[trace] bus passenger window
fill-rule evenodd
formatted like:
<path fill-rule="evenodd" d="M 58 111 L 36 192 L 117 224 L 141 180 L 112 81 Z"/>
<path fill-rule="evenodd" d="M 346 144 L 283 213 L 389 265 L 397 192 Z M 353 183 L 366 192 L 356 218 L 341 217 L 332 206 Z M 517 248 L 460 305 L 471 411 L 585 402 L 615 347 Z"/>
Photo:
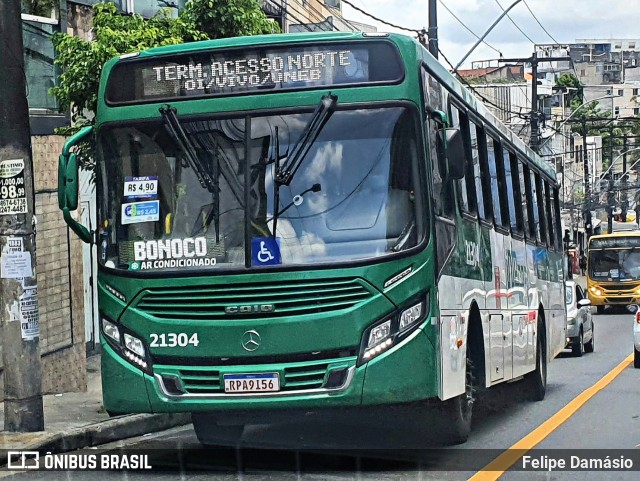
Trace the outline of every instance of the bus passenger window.
<path fill-rule="evenodd" d="M 474 190 L 473 173 L 472 164 L 470 163 L 467 155 L 463 160 L 465 165 L 465 176 L 458 180 L 459 201 L 462 212 L 472 213 L 476 213 Z M 468 144 L 468 122 L 466 116 L 458 110 L 456 106 L 450 105 L 451 112 L 450 117 L 452 126 L 456 128 L 460 129 L 466 144 Z"/>
<path fill-rule="evenodd" d="M 555 243 L 554 228 L 554 218 L 553 211 L 551 203 L 551 189 L 549 185 L 546 181 L 543 181 L 544 191 L 546 226 L 549 247 L 553 248 Z"/>
<path fill-rule="evenodd" d="M 514 177 L 512 170 L 511 154 L 508 150 L 503 148 L 503 161 L 506 184 L 507 200 L 508 203 L 509 223 L 512 232 L 517 233 L 521 232 L 518 220 L 518 213 L 516 207 Z M 513 166 L 517 169 L 517 165 Z"/>
<path fill-rule="evenodd" d="M 469 120 L 469 129 L 470 147 L 473 171 L 474 183 L 476 191 L 477 207 L 478 216 L 482 219 L 486 219 L 482 186 L 478 139 L 478 128 L 476 124 Z"/>
<path fill-rule="evenodd" d="M 518 180 L 519 188 L 519 197 L 518 210 L 522 216 L 522 230 L 526 237 L 531 237 L 530 221 L 531 217 L 530 210 L 530 206 L 527 200 L 528 196 L 528 167 L 524 165 L 521 161 L 518 162 L 519 172 Z"/>
<path fill-rule="evenodd" d="M 479 127 L 478 132 L 480 159 L 480 183 L 483 195 L 484 205 L 484 216 L 482 219 L 492 223 L 494 210 L 492 203 L 491 172 L 489 166 L 489 161 L 487 157 L 494 156 L 494 166 L 495 164 L 495 155 L 493 145 L 491 138 L 485 135 L 483 129 Z"/>
<path fill-rule="evenodd" d="M 541 180 L 540 174 L 536 173 L 535 176 L 535 181 L 537 201 L 539 220 L 540 242 L 544 244 L 548 244 L 547 237 L 547 221 L 545 213 L 544 186 L 544 181 Z"/>
<path fill-rule="evenodd" d="M 538 197 L 535 178 L 535 174 L 531 173 L 527 171 L 526 177 L 528 178 L 528 187 L 527 196 L 529 201 L 528 204 L 530 207 L 530 219 L 531 237 L 539 243 L 542 241 L 540 226 L 538 201 Z"/>

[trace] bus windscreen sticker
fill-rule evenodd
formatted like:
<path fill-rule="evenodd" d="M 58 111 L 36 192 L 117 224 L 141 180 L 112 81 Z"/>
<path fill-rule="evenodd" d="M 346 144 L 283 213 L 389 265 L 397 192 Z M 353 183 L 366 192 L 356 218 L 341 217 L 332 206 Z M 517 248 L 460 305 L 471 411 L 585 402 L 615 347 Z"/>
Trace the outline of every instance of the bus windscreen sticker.
<path fill-rule="evenodd" d="M 144 177 L 125 177 L 124 188 L 124 196 L 127 198 L 150 198 L 156 196 L 158 192 L 158 176 L 146 176 Z"/>
<path fill-rule="evenodd" d="M 137 223 L 159 221 L 159 203 L 158 199 L 153 201 L 137 202 L 122 204 L 122 214 L 121 221 L 123 225 Z"/>
<path fill-rule="evenodd" d="M 182 239 L 178 238 L 162 240 L 133 241 L 133 258 L 129 265 L 129 269 L 134 271 L 143 270 L 192 267 L 208 267 L 216 265 L 216 258 L 210 256 L 220 254 L 218 247 L 214 245 L 213 252 L 209 251 L 209 240 L 204 237 L 191 237 Z"/>
<path fill-rule="evenodd" d="M 281 257 L 280 253 L 279 240 L 271 237 L 257 237 L 252 239 L 252 266 L 259 266 L 276 265 L 281 264 Z"/>

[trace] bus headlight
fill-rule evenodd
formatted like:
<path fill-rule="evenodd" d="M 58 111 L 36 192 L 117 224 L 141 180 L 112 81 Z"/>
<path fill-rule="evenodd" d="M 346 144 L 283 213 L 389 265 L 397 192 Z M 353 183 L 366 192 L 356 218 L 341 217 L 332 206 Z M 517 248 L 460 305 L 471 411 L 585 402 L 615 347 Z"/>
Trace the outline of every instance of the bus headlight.
<path fill-rule="evenodd" d="M 365 335 L 368 340 L 365 348 L 360 358 L 365 362 L 375 357 L 393 345 L 395 335 L 392 331 L 392 325 L 393 319 L 389 319 L 381 323 L 372 327 L 368 331 L 368 336 Z"/>
<path fill-rule="evenodd" d="M 390 348 L 397 343 L 398 339 L 403 337 L 415 329 L 425 318 L 428 311 L 429 301 L 428 294 L 424 294 L 419 302 L 415 299 L 409 303 L 409 307 L 401 310 L 368 328 L 364 333 L 361 344 L 358 366 L 373 359 Z"/>
<path fill-rule="evenodd" d="M 594 286 L 591 286 L 589 289 L 593 294 L 597 296 L 601 296 L 602 294 L 602 290 Z"/>
<path fill-rule="evenodd" d="M 125 332 L 121 326 L 114 322 L 101 316 L 102 331 L 107 342 L 113 349 L 116 352 L 131 364 L 148 374 L 152 374 L 151 363 L 146 353 L 145 345 L 143 341 L 128 332 Z"/>
<path fill-rule="evenodd" d="M 134 353 L 141 357 L 145 357 L 145 351 L 144 346 L 141 340 L 125 332 L 124 339 L 125 347 Z"/>
<path fill-rule="evenodd" d="M 118 344 L 120 344 L 120 333 L 118 327 L 113 323 L 103 318 L 102 319 L 103 334 Z"/>
<path fill-rule="evenodd" d="M 399 332 L 403 331 L 422 318 L 424 309 L 425 302 L 421 300 L 421 302 L 403 311 L 400 316 L 399 327 Z"/>

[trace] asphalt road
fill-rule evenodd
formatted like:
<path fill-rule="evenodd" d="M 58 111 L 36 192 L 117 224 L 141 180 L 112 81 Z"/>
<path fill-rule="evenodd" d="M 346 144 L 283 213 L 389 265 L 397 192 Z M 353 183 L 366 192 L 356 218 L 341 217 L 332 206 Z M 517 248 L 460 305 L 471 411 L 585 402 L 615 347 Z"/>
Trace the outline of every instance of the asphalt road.
<path fill-rule="evenodd" d="M 475 411 L 473 433 L 466 444 L 443 451 L 415 451 L 397 448 L 411 446 L 416 439 L 426 439 L 413 418 L 394 413 L 365 420 L 343 419 L 330 426 L 325 423 L 314 423 L 249 426 L 244 430 L 242 449 L 230 447 L 202 452 L 187 451 L 200 448 L 192 429 L 188 426 L 101 447 L 101 449 L 149 449 L 152 471 L 50 472 L 2 473 L 16 480 L 56 480 L 93 481 L 99 479 L 153 480 L 178 479 L 191 481 L 208 479 L 221 480 L 379 480 L 466 480 L 476 474 L 476 469 L 522 440 L 519 447 L 536 448 L 528 454 L 535 456 L 551 455 L 560 458 L 574 454 L 604 457 L 608 454 L 616 457 L 617 450 L 636 449 L 640 444 L 640 371 L 628 365 L 606 386 L 587 399 L 581 394 L 619 365 L 632 351 L 632 314 L 594 315 L 595 335 L 595 352 L 576 359 L 568 350 L 549 365 L 547 395 L 543 402 L 529 402 L 522 399 L 519 382 L 508 384 L 492 392 Z M 483 472 L 475 476 L 474 480 L 554 480 L 636 480 L 640 475 L 640 448 L 636 452 L 635 472 L 607 471 L 517 471 L 520 461 L 503 474 Z M 544 451 L 537 450 L 573 450 L 610 449 L 604 453 Z M 443 447 L 437 433 L 427 440 L 427 445 Z M 355 446 L 368 446 L 364 452 L 353 452 Z M 576 411 L 563 416 L 568 406 Z M 553 427 L 550 422 L 559 418 Z"/>

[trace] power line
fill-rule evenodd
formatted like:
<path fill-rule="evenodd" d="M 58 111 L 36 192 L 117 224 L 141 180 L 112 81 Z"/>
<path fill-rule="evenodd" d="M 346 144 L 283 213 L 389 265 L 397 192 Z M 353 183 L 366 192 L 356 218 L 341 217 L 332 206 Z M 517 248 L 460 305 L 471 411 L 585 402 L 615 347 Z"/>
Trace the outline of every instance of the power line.
<path fill-rule="evenodd" d="M 547 30 L 541 23 L 531 9 L 527 3 L 526 0 L 523 0 L 523 2 L 526 7 L 529 11 L 538 24 L 542 29 L 555 43 L 555 44 L 560 45 L 560 44 Z"/>
<path fill-rule="evenodd" d="M 528 40 L 535 46 L 536 43 L 528 36 L 512 18 L 509 14 L 506 14 L 507 17 L 511 22 Z M 495 0 L 498 5 L 503 12 L 505 12 L 505 10 L 503 6 L 499 3 L 499 0 Z"/>
<path fill-rule="evenodd" d="M 498 105 L 483 95 L 474 87 L 462 76 L 458 75 L 458 79 L 464 84 L 476 95 L 484 102 L 492 106 L 501 111 L 505 112 L 514 116 L 528 121 L 529 117 L 521 113 L 509 110 L 502 107 Z M 446 57 L 440 49 L 438 49 L 438 52 L 451 68 L 454 69 L 453 65 L 450 60 Z"/>
<path fill-rule="evenodd" d="M 478 39 L 481 38 L 473 31 L 445 4 L 443 0 L 438 0 L 442 7 L 455 19 L 468 31 Z M 485 41 L 483 41 L 484 44 L 502 56 L 502 54 L 500 50 L 494 47 Z"/>
<path fill-rule="evenodd" d="M 359 12 L 376 21 L 388 26 L 402 30 L 418 34 L 422 34 L 423 30 L 412 29 L 400 26 L 386 21 L 369 13 L 362 9 L 356 6 L 348 0 L 342 0 L 343 2 Z"/>

